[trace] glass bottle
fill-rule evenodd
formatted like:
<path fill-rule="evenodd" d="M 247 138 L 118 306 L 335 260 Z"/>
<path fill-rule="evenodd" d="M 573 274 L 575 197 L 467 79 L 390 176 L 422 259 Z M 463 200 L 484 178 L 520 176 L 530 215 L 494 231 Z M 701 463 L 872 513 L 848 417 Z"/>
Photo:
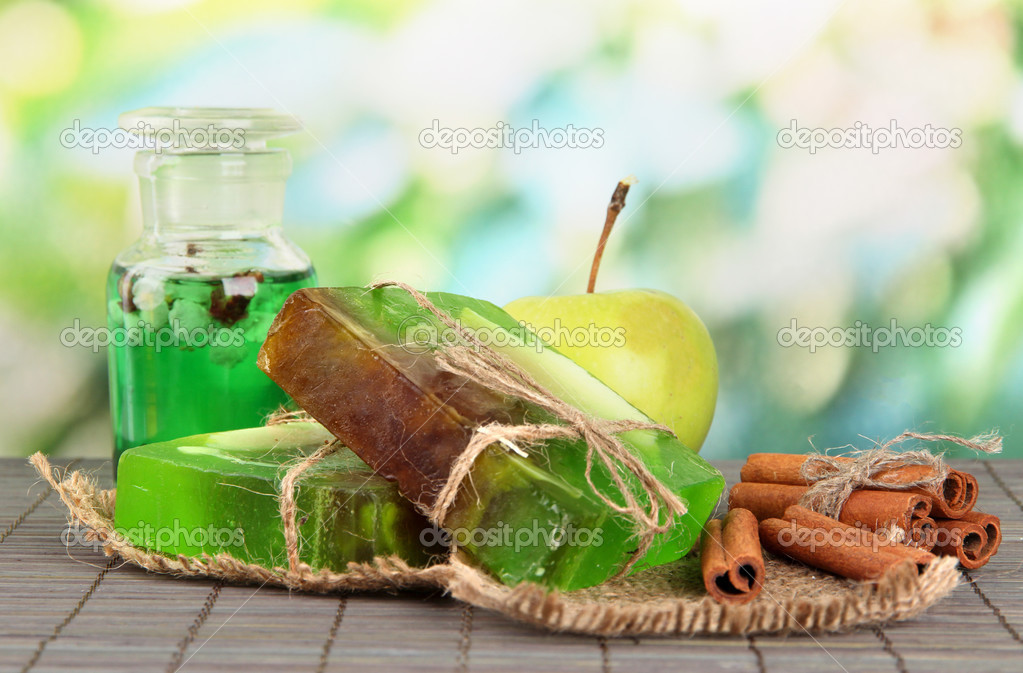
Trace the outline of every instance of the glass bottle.
<path fill-rule="evenodd" d="M 125 448 L 195 434 L 255 426 L 288 398 L 257 366 L 255 358 L 275 315 L 293 290 L 315 285 L 315 274 L 307 256 L 284 235 L 281 225 L 286 180 L 292 169 L 287 151 L 267 147 L 265 140 L 301 129 L 297 119 L 268 110 L 203 108 L 146 108 L 121 115 L 120 126 L 146 140 L 146 148 L 136 154 L 135 169 L 140 181 L 143 228 L 141 238 L 115 258 L 108 277 L 108 326 L 112 329 L 109 368 L 115 463 Z"/>

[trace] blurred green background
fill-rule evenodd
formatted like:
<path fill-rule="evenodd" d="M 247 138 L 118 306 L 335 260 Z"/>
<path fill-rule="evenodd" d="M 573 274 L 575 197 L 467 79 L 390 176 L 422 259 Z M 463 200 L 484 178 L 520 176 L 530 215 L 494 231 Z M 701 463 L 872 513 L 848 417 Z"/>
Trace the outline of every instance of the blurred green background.
<path fill-rule="evenodd" d="M 84 0 L 61 4 L 39 0 L 4 0 L 0 5 L 0 414 L 5 452 L 108 456 L 110 444 L 104 352 L 62 347 L 58 333 L 78 318 L 83 325 L 104 326 L 104 279 L 111 259 L 139 235 L 140 217 L 131 149 L 64 148 L 59 133 L 71 125 L 114 129 L 119 112 L 150 105 L 260 106 L 288 111 L 304 119 L 308 132 L 288 140 L 295 163 L 285 214 L 286 231 L 311 255 L 324 284 L 362 284 L 385 277 L 505 302 L 522 295 L 582 292 L 610 191 L 629 172 L 639 177 L 605 257 L 598 289 L 649 286 L 673 293 L 697 309 L 718 345 L 722 381 L 717 416 L 702 454 L 710 458 L 739 458 L 752 451 L 802 451 L 890 437 L 908 428 L 968 435 L 1000 427 L 1009 457 L 1023 457 L 1015 439 L 1023 380 L 1023 19 L 1019 3 L 933 1 L 783 2 L 437 1 Z M 778 146 L 778 132 L 795 121 L 803 128 L 850 128 L 856 125 L 961 128 L 959 148 L 826 149 L 815 152 Z M 422 147 L 418 136 L 436 120 L 444 127 L 584 127 L 604 131 L 601 148 L 446 149 Z M 795 318 L 800 326 L 938 326 L 962 330 L 959 347 L 783 348 L 776 335 Z"/>

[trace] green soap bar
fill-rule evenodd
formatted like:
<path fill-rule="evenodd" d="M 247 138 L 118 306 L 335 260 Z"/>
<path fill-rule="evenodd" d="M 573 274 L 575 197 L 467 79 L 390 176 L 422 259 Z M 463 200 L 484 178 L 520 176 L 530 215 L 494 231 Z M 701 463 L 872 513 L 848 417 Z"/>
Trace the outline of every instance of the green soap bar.
<path fill-rule="evenodd" d="M 488 423 L 514 424 L 559 422 L 550 413 L 532 404 L 500 395 L 483 385 L 445 371 L 436 359 L 441 345 L 450 339 L 450 332 L 401 288 L 318 288 L 295 291 L 277 317 L 260 352 L 259 366 L 305 409 L 382 475 L 395 479 L 407 498 L 429 508 L 477 427 Z M 594 493 L 585 476 L 586 442 L 555 438 L 529 447 L 526 457 L 495 444 L 479 456 L 444 525 L 470 559 L 510 586 L 528 580 L 563 590 L 597 585 L 618 572 L 638 548 L 633 522 L 613 510 Z M 596 417 L 650 422 L 647 417 L 579 365 L 546 345 L 495 304 L 445 293 L 427 293 L 435 305 L 528 372 L 557 396 Z M 670 532 L 658 536 L 637 569 L 677 560 L 691 549 L 725 486 L 720 473 L 669 433 L 650 430 L 623 432 L 621 439 L 665 485 L 687 502 L 688 512 Z M 616 497 L 610 474 L 597 460 L 591 477 L 602 493 Z M 634 493 L 642 499 L 636 477 L 625 475 Z"/>
<path fill-rule="evenodd" d="M 121 455 L 118 467 L 115 527 L 135 545 L 169 555 L 229 554 L 241 560 L 271 568 L 288 566 L 277 497 L 287 468 L 335 438 L 317 423 L 294 422 L 277 425 L 193 436 L 129 449 Z M 350 450 L 344 447 L 307 470 L 295 486 L 300 559 L 315 569 L 345 570 L 348 562 L 368 562 L 375 556 L 397 555 L 414 566 L 426 565 L 432 554 L 444 554 L 444 547 L 425 548 L 421 541 L 438 542 L 429 523 L 399 493 L 394 483 L 378 476 Z"/>

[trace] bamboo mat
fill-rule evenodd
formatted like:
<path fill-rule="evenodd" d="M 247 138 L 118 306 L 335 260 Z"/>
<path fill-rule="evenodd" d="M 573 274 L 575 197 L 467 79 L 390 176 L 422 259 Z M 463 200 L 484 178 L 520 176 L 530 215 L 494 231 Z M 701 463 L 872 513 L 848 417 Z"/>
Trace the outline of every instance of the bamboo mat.
<path fill-rule="evenodd" d="M 975 473 L 981 485 L 978 509 L 1002 517 L 1004 539 L 999 555 L 984 568 L 964 574 L 964 582 L 953 594 L 916 620 L 838 635 L 735 638 L 681 638 L 605 639 L 545 633 L 441 596 L 405 595 L 307 596 L 270 588 L 240 587 L 154 575 L 109 559 L 68 537 L 64 510 L 24 460 L 0 458 L 0 671 L 242 671 L 246 672 L 399 670 L 404 671 L 700 671 L 815 673 L 823 671 L 1023 671 L 1023 461 L 958 462 L 954 465 Z M 110 464 L 89 460 L 74 467 L 95 470 L 105 487 L 110 484 Z M 718 463 L 730 485 L 738 478 L 739 462 Z"/>

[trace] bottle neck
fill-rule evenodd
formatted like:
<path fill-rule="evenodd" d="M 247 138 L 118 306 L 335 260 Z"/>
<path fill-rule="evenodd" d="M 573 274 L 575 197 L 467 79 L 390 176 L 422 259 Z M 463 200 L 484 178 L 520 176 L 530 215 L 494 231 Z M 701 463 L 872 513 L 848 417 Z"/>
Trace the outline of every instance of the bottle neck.
<path fill-rule="evenodd" d="M 139 177 L 144 231 L 160 238 L 198 240 L 206 238 L 236 238 L 265 235 L 272 228 L 279 227 L 282 219 L 286 180 L 291 171 L 290 157 L 283 149 L 252 153 L 165 154 L 138 152 L 134 167 Z"/>

